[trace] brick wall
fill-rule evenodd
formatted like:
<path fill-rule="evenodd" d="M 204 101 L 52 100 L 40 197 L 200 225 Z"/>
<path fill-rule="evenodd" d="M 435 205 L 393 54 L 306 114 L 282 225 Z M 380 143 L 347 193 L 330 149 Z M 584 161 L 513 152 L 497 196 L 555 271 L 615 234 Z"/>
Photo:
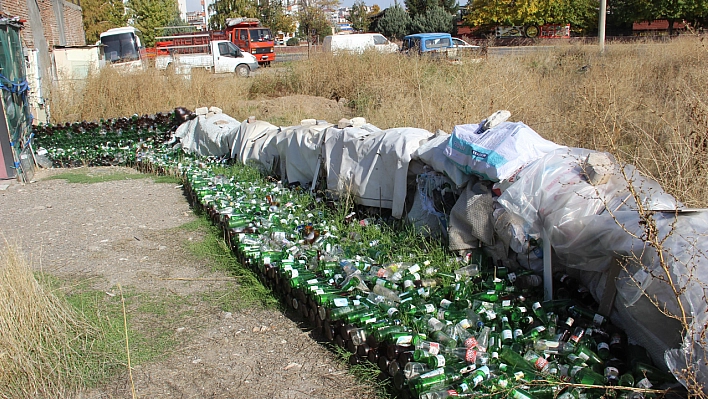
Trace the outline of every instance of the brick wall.
<path fill-rule="evenodd" d="M 64 0 L 53 0 L 59 1 L 63 10 L 63 16 L 65 37 L 67 46 L 86 44 L 81 11 L 81 7 Z M 28 0 L 31 1 L 36 1 L 39 7 L 45 37 L 50 49 L 54 46 L 60 45 L 60 38 L 57 21 L 56 14 L 51 0 Z M 3 0 L 1 3 L 1 11 L 11 16 L 16 16 L 27 21 L 29 20 L 27 4 L 27 0 Z M 29 27 L 29 22 L 25 22 L 25 27 L 21 32 L 22 39 L 26 46 L 30 48 L 34 48 L 34 41 L 32 37 L 32 33 Z"/>
<path fill-rule="evenodd" d="M 64 23 L 66 40 L 68 46 L 81 45 L 86 45 L 85 34 L 83 24 L 81 7 L 66 1 L 62 0 L 64 8 Z"/>
<path fill-rule="evenodd" d="M 1 2 L 2 12 L 11 16 L 16 16 L 24 20 L 28 21 L 29 17 L 28 15 L 27 0 L 6 0 Z M 23 42 L 27 47 L 34 48 L 34 43 L 28 22 L 26 22 L 24 29 L 20 30 Z"/>

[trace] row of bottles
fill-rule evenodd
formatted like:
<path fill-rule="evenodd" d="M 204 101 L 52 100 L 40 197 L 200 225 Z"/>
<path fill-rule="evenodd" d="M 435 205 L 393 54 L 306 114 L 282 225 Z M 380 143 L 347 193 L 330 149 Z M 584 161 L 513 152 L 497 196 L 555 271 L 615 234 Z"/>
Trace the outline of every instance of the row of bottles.
<path fill-rule="evenodd" d="M 96 122 L 79 122 L 54 125 L 50 124 L 33 126 L 34 148 L 45 148 L 55 167 L 125 165 L 135 165 L 135 155 L 137 148 L 145 143 L 161 143 L 167 140 L 179 124 L 173 112 L 139 116 L 135 115 L 129 118 L 120 118 L 103 120 Z"/>
<path fill-rule="evenodd" d="M 563 394 L 565 399 L 599 397 L 606 391 L 597 387 L 613 387 L 614 395 L 637 399 L 653 395 L 649 389 L 674 380 L 673 376 L 654 367 L 642 348 L 628 344 L 625 334 L 592 309 L 595 304 L 571 277 L 561 274 L 554 276 L 562 295 L 555 301 L 541 302 L 541 279 L 527 270 L 509 270 L 489 264 L 480 250 L 440 265 L 424 261 L 378 263 L 367 253 L 353 255 L 341 247 L 340 232 L 318 214 L 292 203 L 292 194 L 275 183 L 256 186 L 212 175 L 202 169 L 185 169 L 190 197 L 224 230 L 225 238 L 241 262 L 252 267 L 274 292 L 282 294 L 285 302 L 313 324 L 325 339 L 350 351 L 350 363 L 372 362 L 393 382 L 395 392 L 402 397 L 441 398 L 475 393 L 503 397 L 550 399 Z"/>
<path fill-rule="evenodd" d="M 375 220 L 359 220 L 351 213 L 338 222 L 313 197 L 282 187 L 281 183 L 220 175 L 215 172 L 223 166 L 219 159 L 197 159 L 177 153 L 166 146 L 142 144 L 140 152 L 131 147 L 135 163 L 146 171 L 179 173 L 185 180 L 185 191 L 192 205 L 206 214 L 222 230 L 224 239 L 240 262 L 253 270 L 263 282 L 312 325 L 328 341 L 349 351 L 351 364 L 369 362 L 378 367 L 383 375 L 391 380 L 396 396 L 431 399 L 458 396 L 512 397 L 516 399 L 586 399 L 609 395 L 629 399 L 649 398 L 655 395 L 653 389 L 674 381 L 673 376 L 654 366 L 643 348 L 628 343 L 624 333 L 594 311 L 597 305 L 589 292 L 573 278 L 561 273 L 554 275 L 556 301 L 542 302 L 542 279 L 528 270 L 511 270 L 490 263 L 481 250 L 443 260 L 425 259 L 424 250 L 416 257 L 391 255 L 405 247 L 389 240 L 362 240 L 361 229 L 380 229 Z M 79 135 L 101 127 L 97 125 L 63 126 L 55 138 Z M 133 123 L 144 128 L 145 119 L 120 120 L 121 130 Z"/>

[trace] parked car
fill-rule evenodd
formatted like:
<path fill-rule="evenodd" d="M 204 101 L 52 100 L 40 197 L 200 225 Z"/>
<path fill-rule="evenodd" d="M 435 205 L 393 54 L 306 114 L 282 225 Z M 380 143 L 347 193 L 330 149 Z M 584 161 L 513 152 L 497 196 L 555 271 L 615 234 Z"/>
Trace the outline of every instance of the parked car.
<path fill-rule="evenodd" d="M 452 37 L 452 41 L 453 45 L 458 48 L 473 49 L 478 49 L 481 47 L 476 45 L 472 45 L 461 39 Z"/>
<path fill-rule="evenodd" d="M 408 35 L 403 38 L 403 41 L 401 51 L 407 54 L 443 53 L 447 54 L 451 53 L 455 53 L 456 48 L 453 44 L 451 35 L 448 33 L 419 33 L 417 34 Z"/>
<path fill-rule="evenodd" d="M 338 53 L 345 52 L 360 54 L 369 49 L 374 49 L 383 53 L 393 53 L 398 51 L 398 46 L 394 43 L 392 43 L 382 35 L 377 33 L 364 33 L 362 34 L 346 34 L 326 36 L 323 42 L 323 50 L 326 52 Z"/>

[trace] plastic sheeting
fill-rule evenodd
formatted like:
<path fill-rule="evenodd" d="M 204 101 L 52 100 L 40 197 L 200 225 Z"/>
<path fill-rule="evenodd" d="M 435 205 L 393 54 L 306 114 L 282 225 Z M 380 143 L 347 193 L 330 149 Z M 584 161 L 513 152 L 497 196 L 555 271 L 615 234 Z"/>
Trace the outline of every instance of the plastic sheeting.
<path fill-rule="evenodd" d="M 697 365 L 699 382 L 708 382 L 708 372 L 704 359 L 707 341 L 703 335 L 708 316 L 705 291 L 708 280 L 708 260 L 702 250 L 708 243 L 708 212 L 694 212 L 677 215 L 673 210 L 682 207 L 677 200 L 663 191 L 657 182 L 641 176 L 633 166 L 625 166 L 622 173 L 618 166 L 607 183 L 595 186 L 588 183 L 583 175 L 582 162 L 592 151 L 581 149 L 562 149 L 549 154 L 530 165 L 517 175 L 516 180 L 497 200 L 508 212 L 522 222 L 526 237 L 539 236 L 544 229 L 558 257 L 564 265 L 577 271 L 597 300 L 604 294 L 606 272 L 613 257 L 630 260 L 617 281 L 618 297 L 611 318 L 616 324 L 624 328 L 630 338 L 648 348 L 657 365 L 664 363 L 673 371 L 682 369 L 686 363 L 685 354 L 692 353 L 691 364 Z M 684 346 L 679 350 L 676 330 L 655 327 L 677 325 L 649 302 L 645 294 L 658 299 L 660 305 L 673 315 L 682 315 L 671 286 L 661 280 L 670 277 L 684 291 L 680 298 L 691 319 L 691 330 L 684 337 Z M 664 257 L 669 275 L 664 272 L 656 250 L 646 243 L 645 223 L 640 219 L 637 204 L 628 187 L 633 187 L 644 209 L 666 211 L 653 213 L 659 240 L 663 241 Z"/>
<path fill-rule="evenodd" d="M 433 168 L 437 172 L 444 174 L 459 188 L 464 187 L 469 181 L 471 176 L 466 174 L 451 161 L 445 154 L 445 150 L 450 139 L 450 135 L 440 130 L 436 132 L 435 137 L 420 146 L 412 155 L 412 159 L 417 159 Z"/>
<path fill-rule="evenodd" d="M 236 134 L 241 123 L 226 114 L 216 114 L 209 117 L 201 116 L 180 125 L 177 130 L 174 136 L 181 139 L 182 147 L 183 151 L 200 155 L 201 156 L 212 156 L 221 157 L 228 156 L 231 152 L 233 138 Z"/>
<path fill-rule="evenodd" d="M 279 156 L 277 143 L 282 136 L 281 129 L 267 122 L 266 121 L 245 121 L 241 123 L 238 130 L 234 136 L 231 151 L 231 158 L 238 160 L 241 164 L 250 165 L 256 167 L 267 173 L 271 173 L 279 162 Z"/>
<path fill-rule="evenodd" d="M 504 122 L 488 130 L 482 130 L 481 124 L 468 124 L 455 126 L 444 154 L 464 172 L 470 174 L 475 174 L 487 180 L 498 181 L 509 179 L 526 165 L 548 153 L 561 147 L 554 143 L 544 139 L 528 126 L 521 122 Z"/>
<path fill-rule="evenodd" d="M 299 183 L 304 186 L 309 186 L 312 182 L 315 176 L 319 158 L 321 157 L 322 145 L 327 128 L 334 125 L 322 122 L 314 125 L 304 125 L 289 127 L 283 129 L 283 138 L 278 143 L 278 151 L 285 172 L 283 175 L 287 180 L 288 183 Z"/>
<path fill-rule="evenodd" d="M 401 218 L 404 212 L 408 181 L 408 167 L 413 153 L 433 135 L 428 130 L 413 128 L 399 128 L 377 131 L 369 129 L 352 127 L 343 129 L 329 129 L 325 141 L 325 164 L 327 168 L 327 188 L 338 193 L 351 193 L 357 203 L 367 206 L 391 209 L 393 218 Z"/>

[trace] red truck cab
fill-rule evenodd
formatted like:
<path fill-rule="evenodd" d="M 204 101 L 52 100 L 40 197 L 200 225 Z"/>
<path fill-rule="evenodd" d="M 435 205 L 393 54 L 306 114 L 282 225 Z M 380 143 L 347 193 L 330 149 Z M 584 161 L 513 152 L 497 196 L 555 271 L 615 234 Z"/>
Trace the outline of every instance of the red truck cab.
<path fill-rule="evenodd" d="M 260 65 L 268 65 L 275 60 L 274 44 L 275 46 L 274 38 L 270 29 L 260 25 L 260 21 L 255 18 L 228 18 L 226 22 L 225 32 L 233 43 L 241 49 L 250 53 L 255 57 Z"/>

